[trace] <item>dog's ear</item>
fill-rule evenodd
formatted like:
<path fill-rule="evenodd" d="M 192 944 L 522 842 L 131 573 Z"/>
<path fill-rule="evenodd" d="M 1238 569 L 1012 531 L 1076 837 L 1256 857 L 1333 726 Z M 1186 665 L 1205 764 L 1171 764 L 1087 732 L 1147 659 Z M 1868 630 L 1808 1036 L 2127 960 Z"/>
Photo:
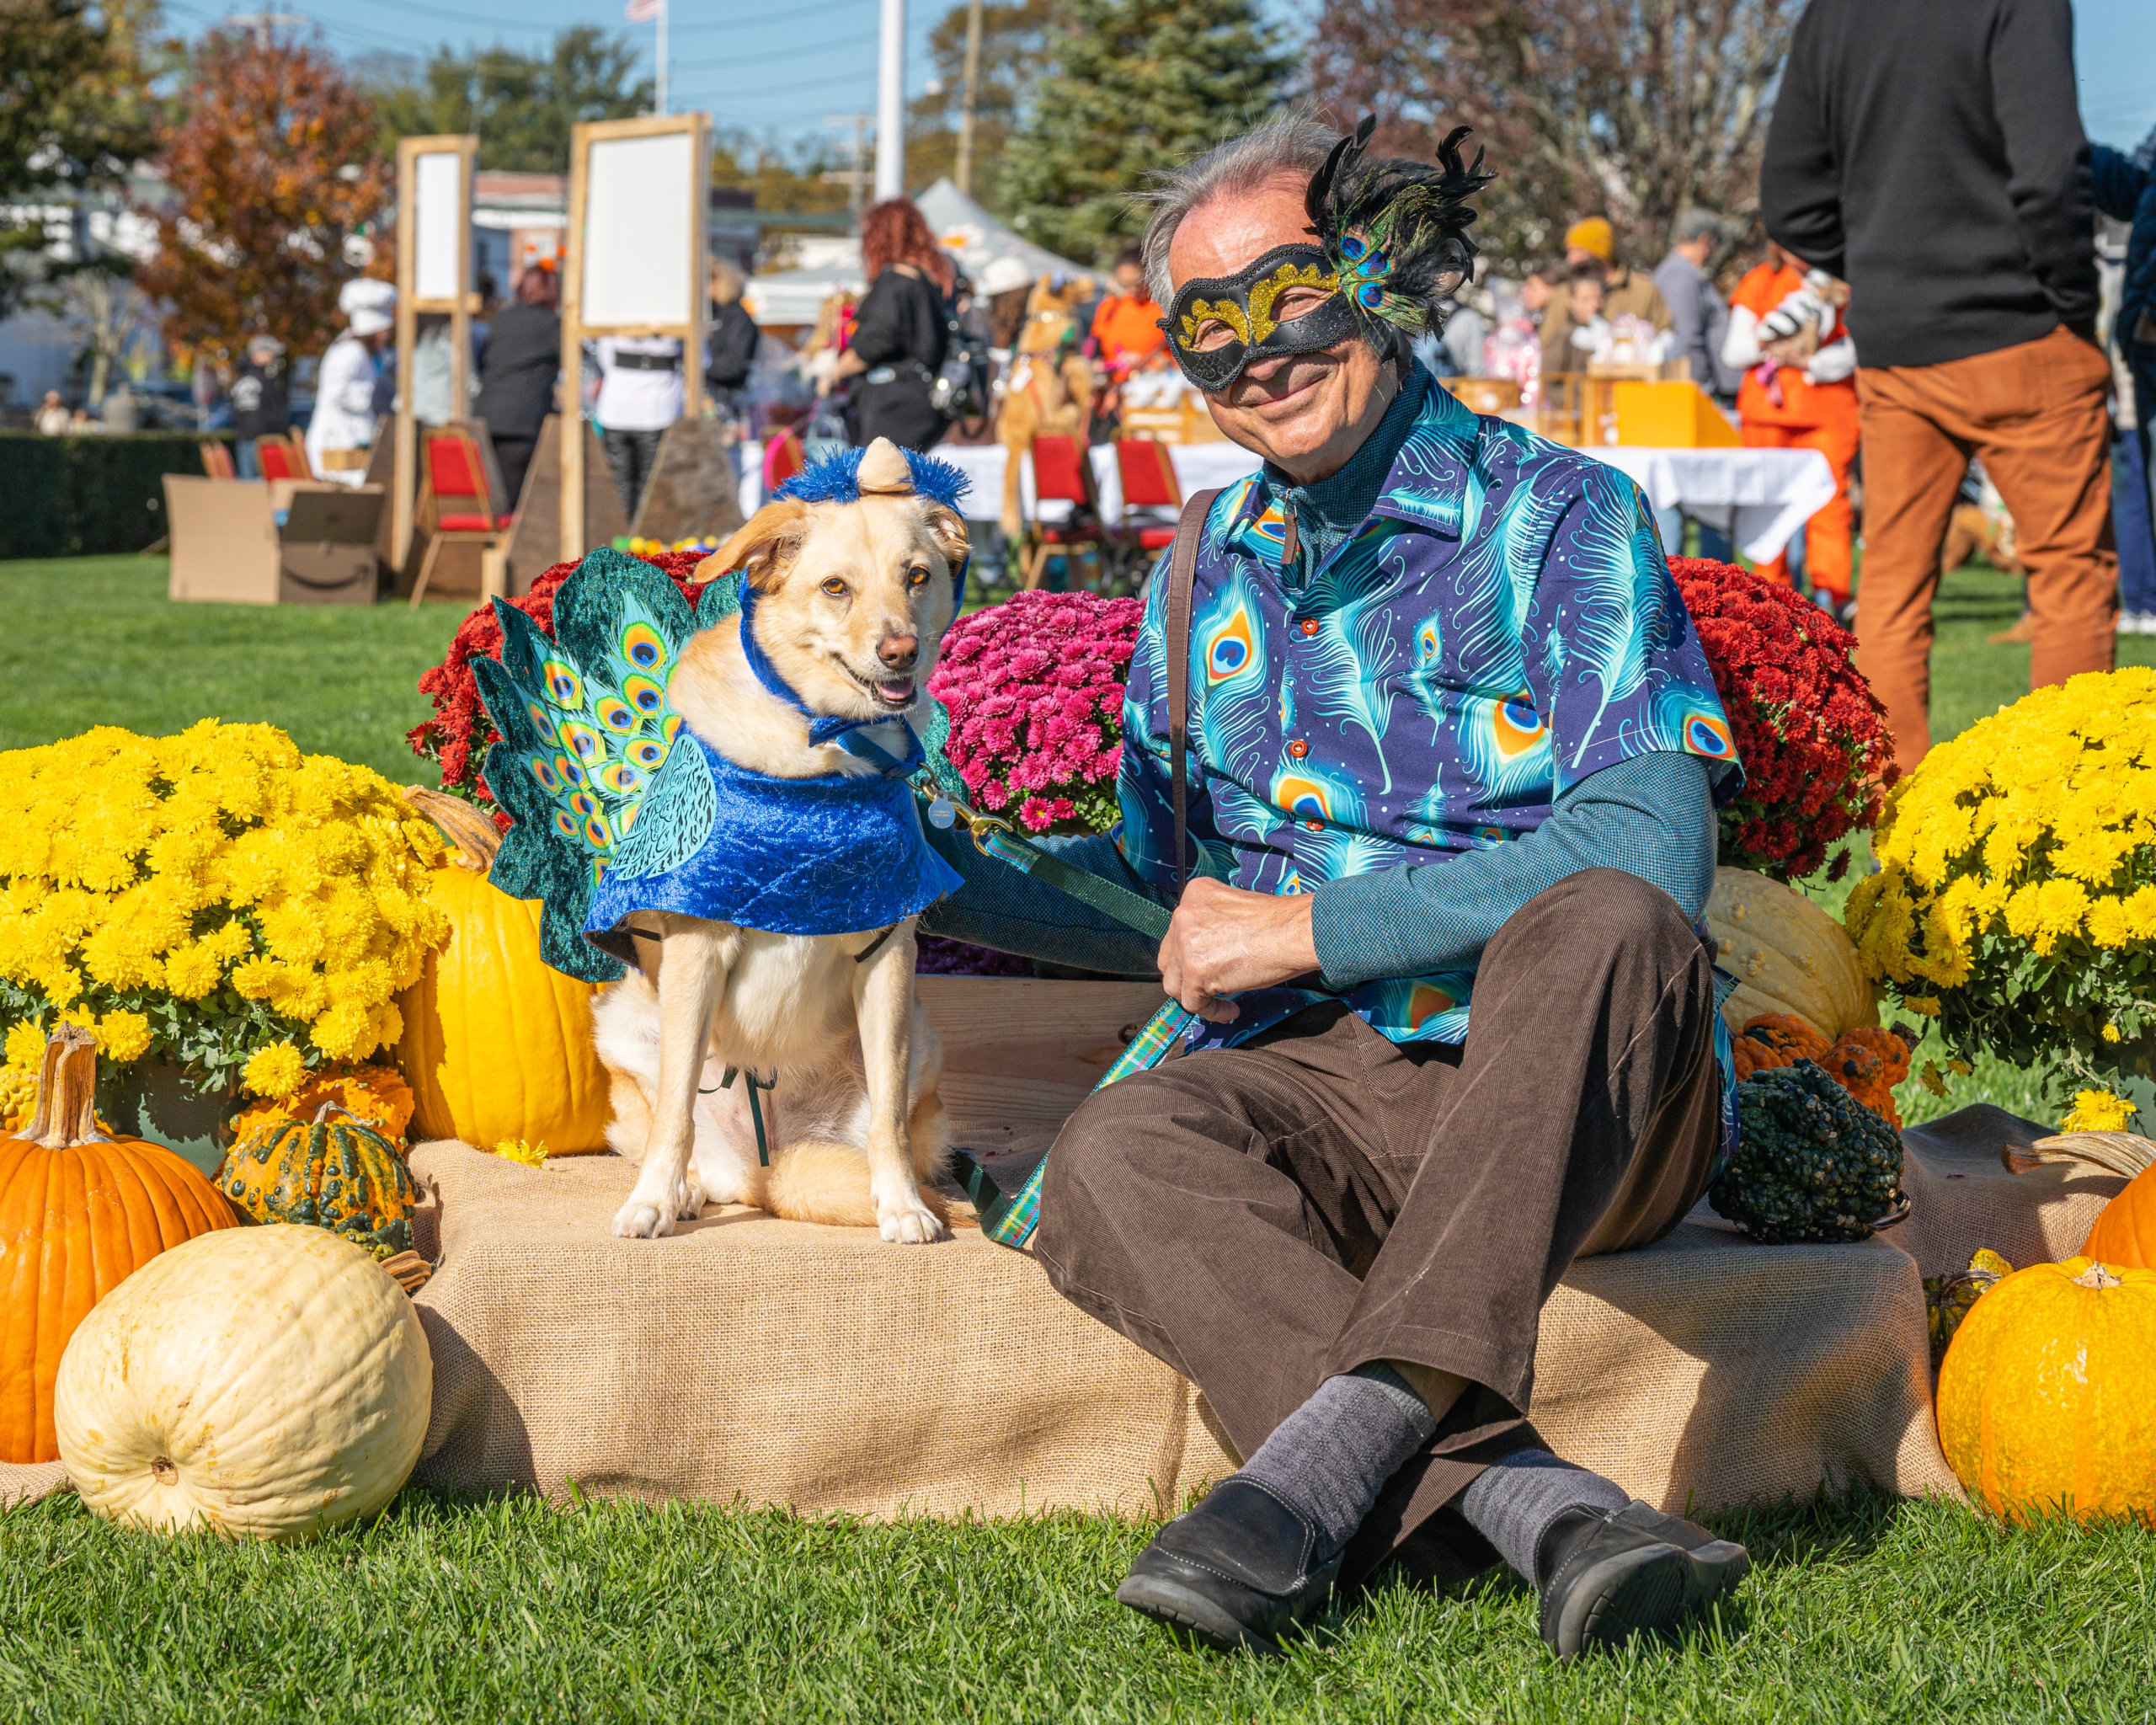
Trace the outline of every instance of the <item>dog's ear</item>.
<path fill-rule="evenodd" d="M 794 498 L 767 503 L 717 552 L 696 567 L 696 579 L 707 579 L 740 569 L 748 583 L 761 592 L 771 591 L 785 568 L 798 553 L 811 525 L 809 505 Z"/>
<path fill-rule="evenodd" d="M 925 522 L 939 550 L 954 571 L 969 556 L 969 538 L 966 523 L 956 511 L 939 503 L 926 503 L 923 512 Z"/>

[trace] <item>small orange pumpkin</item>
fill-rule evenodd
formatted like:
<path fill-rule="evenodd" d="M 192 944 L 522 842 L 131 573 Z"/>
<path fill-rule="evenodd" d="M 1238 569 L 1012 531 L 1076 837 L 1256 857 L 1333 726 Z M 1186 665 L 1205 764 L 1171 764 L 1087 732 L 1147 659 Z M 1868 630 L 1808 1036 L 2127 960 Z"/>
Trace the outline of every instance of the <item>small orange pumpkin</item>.
<path fill-rule="evenodd" d="M 2084 1254 L 2112 1265 L 2156 1271 L 2156 1165 L 2137 1175 L 2102 1210 L 2083 1249 Z"/>
<path fill-rule="evenodd" d="M 97 1039 L 87 1028 L 61 1023 L 45 1044 L 36 1114 L 19 1135 L 0 1139 L 0 1307 L 9 1317 L 0 1334 L 0 1461 L 19 1464 L 60 1459 L 54 1423 L 54 1384 L 63 1352 L 77 1327 L 99 1300 L 154 1256 L 195 1236 L 237 1226 L 232 1209 L 191 1164 L 166 1146 L 100 1131 L 94 1118 Z"/>

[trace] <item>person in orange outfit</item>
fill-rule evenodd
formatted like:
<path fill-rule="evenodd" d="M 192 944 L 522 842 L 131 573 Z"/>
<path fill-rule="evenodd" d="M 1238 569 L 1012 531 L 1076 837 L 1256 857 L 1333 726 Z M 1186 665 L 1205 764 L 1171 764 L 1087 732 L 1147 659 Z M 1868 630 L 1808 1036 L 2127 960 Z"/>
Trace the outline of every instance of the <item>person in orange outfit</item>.
<path fill-rule="evenodd" d="M 1806 563 L 1811 582 L 1839 619 L 1850 614 L 1853 522 L 1849 484 L 1860 441 L 1854 349 L 1840 314 L 1847 288 L 1816 271 L 1809 275 L 1789 254 L 1770 243 L 1767 259 L 1747 274 L 1733 293 L 1721 358 L 1726 365 L 1744 372 L 1737 398 L 1742 436 L 1747 447 L 1816 448 L 1828 458 L 1837 483 L 1834 498 L 1810 518 L 1806 529 Z M 1758 566 L 1760 575 L 1788 583 L 1786 555 Z"/>
<path fill-rule="evenodd" d="M 1112 270 L 1118 291 L 1101 300 L 1089 327 L 1099 362 L 1106 375 L 1107 387 L 1093 409 L 1097 422 L 1119 419 L 1122 386 L 1133 371 L 1153 369 L 1168 363 L 1166 332 L 1160 327 L 1163 313 L 1146 286 L 1141 252 L 1132 247 L 1118 254 Z"/>

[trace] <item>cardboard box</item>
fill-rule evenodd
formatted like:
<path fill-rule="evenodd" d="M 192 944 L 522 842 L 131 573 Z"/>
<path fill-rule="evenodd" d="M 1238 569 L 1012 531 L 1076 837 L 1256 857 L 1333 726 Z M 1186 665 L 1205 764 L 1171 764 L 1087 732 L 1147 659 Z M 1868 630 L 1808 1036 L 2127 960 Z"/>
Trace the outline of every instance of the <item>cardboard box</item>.
<path fill-rule="evenodd" d="M 163 481 L 172 547 L 168 594 L 172 599 L 258 604 L 373 604 L 377 597 L 379 565 L 375 542 L 387 497 L 381 486 L 349 487 L 302 481 L 240 481 L 167 474 Z"/>
<path fill-rule="evenodd" d="M 1477 414 L 1497 416 L 1520 408 L 1521 385 L 1511 378 L 1452 377 L 1438 380 L 1439 385 Z"/>
<path fill-rule="evenodd" d="M 1612 386 L 1618 444 L 1671 448 L 1734 447 L 1741 444 L 1739 434 L 1696 384 L 1688 381 L 1620 381 Z"/>

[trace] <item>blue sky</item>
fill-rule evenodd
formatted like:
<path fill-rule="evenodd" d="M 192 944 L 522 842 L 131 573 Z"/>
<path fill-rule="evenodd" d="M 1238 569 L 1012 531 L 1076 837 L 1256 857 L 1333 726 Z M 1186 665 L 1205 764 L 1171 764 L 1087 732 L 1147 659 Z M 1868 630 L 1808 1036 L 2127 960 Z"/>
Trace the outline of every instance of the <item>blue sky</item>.
<path fill-rule="evenodd" d="M 707 109 L 720 126 L 799 136 L 825 131 L 825 115 L 873 110 L 878 0 L 673 0 L 671 105 Z M 447 6 L 421 0 L 340 0 L 335 9 L 301 2 L 285 9 L 313 15 L 333 45 L 351 55 L 383 50 L 423 55 L 437 44 L 503 43 L 528 50 L 542 46 L 560 27 L 585 22 L 627 31 L 653 57 L 655 30 L 623 24 L 620 0 L 457 0 Z M 2092 138 L 2116 144 L 2136 142 L 2156 125 L 2156 0 L 2075 0 L 2084 121 Z M 917 94 L 933 72 L 926 39 L 948 0 L 911 0 L 909 8 L 909 95 Z M 218 0 L 166 0 L 174 25 L 191 34 L 226 10 Z M 1268 9 L 1287 16 L 1293 0 L 1273 0 Z"/>

